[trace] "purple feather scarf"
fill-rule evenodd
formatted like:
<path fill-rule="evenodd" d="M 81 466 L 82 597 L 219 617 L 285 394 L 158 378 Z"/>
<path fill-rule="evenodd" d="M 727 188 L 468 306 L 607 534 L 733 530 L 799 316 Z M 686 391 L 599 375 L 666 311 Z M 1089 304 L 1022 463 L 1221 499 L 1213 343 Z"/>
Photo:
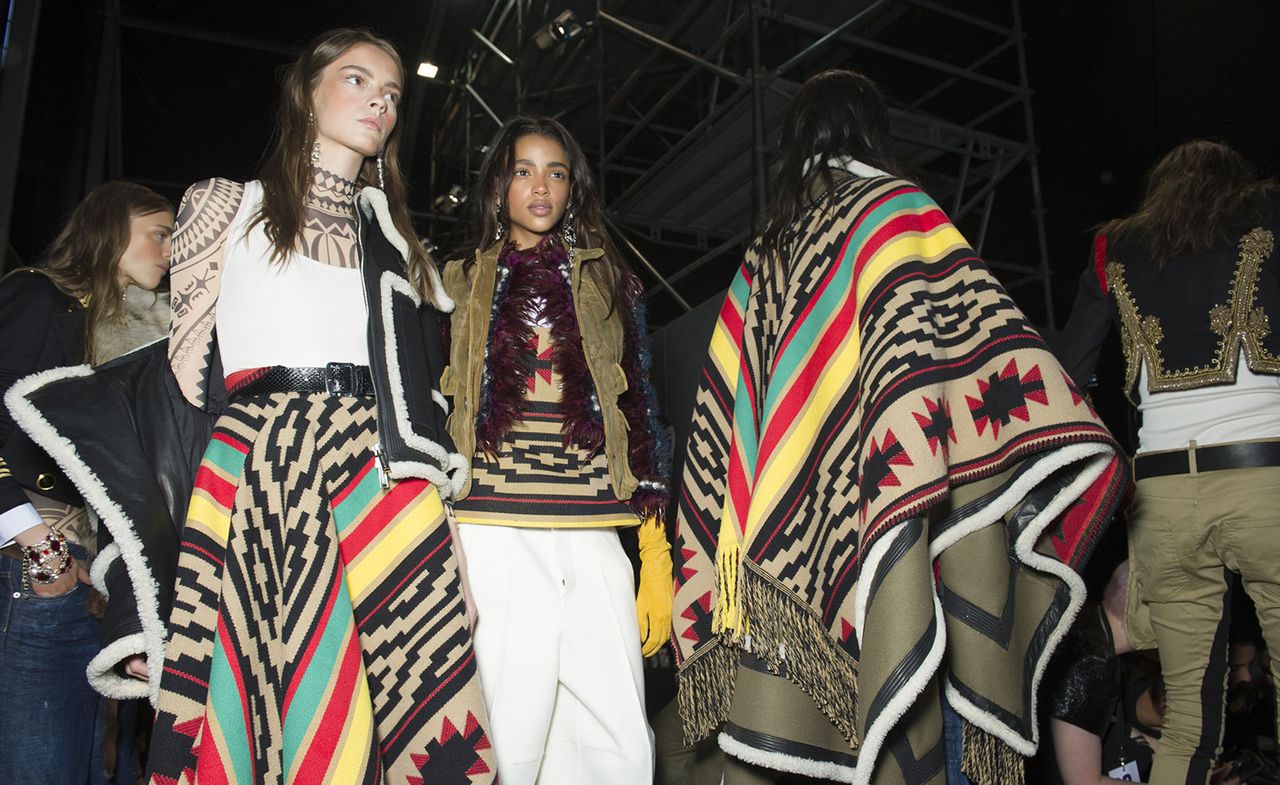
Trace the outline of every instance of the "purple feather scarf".
<path fill-rule="evenodd" d="M 498 455 L 513 426 L 522 417 L 526 387 L 534 371 L 534 321 L 547 320 L 552 338 L 552 363 L 561 380 L 562 437 L 566 447 L 577 447 L 594 455 L 604 444 L 603 423 L 598 399 L 584 353 L 582 338 L 571 290 L 570 260 L 558 237 L 550 234 L 532 249 L 518 250 L 509 243 L 500 253 L 477 421 L 477 447 L 490 456 Z M 667 470 L 665 433 L 658 421 L 656 396 L 649 380 L 649 358 L 638 279 L 628 273 L 623 298 L 628 309 L 623 363 L 629 389 L 617 401 L 628 423 L 628 457 L 632 471 L 642 483 L 629 501 L 638 514 L 664 517 L 668 498 L 665 482 Z"/>

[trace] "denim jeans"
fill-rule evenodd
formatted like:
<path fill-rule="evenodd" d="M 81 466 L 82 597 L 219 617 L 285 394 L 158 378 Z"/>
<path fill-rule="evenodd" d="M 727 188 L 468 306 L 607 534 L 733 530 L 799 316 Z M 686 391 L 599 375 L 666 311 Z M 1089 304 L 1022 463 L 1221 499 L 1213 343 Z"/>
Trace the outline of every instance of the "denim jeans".
<path fill-rule="evenodd" d="M 944 727 L 944 737 L 946 752 L 946 781 L 948 785 L 970 785 L 970 781 L 962 772 L 961 768 L 962 756 L 963 720 L 946 699 L 944 694 L 942 703 Z"/>
<path fill-rule="evenodd" d="M 87 609 L 89 588 L 80 582 L 69 594 L 49 599 L 22 591 L 22 572 L 20 560 L 0 555 L 0 783 L 62 783 L 82 785 L 101 781 L 100 766 L 93 766 L 96 727 L 100 720 L 100 698 L 89 686 L 85 672 L 87 664 L 99 649 L 98 624 Z"/>

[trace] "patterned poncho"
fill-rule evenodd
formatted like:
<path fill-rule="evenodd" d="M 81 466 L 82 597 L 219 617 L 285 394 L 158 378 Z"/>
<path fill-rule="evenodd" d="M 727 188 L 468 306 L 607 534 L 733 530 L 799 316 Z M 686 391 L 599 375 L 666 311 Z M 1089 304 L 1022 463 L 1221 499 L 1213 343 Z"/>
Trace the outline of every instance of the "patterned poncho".
<path fill-rule="evenodd" d="M 856 783 L 943 783 L 941 693 L 965 719 L 965 769 L 983 783 L 1010 783 L 1021 777 L 1021 758 L 1037 747 L 1035 686 L 1050 654 L 1085 598 L 1077 573 L 1129 482 L 1117 446 L 1014 303 L 935 203 L 909 182 L 881 177 L 846 181 L 797 224 L 787 258 L 771 261 L 756 244 L 749 252 L 722 308 L 698 390 L 679 503 L 674 630 L 680 673 L 680 707 L 689 741 L 720 730 L 719 745 L 742 760 L 785 771 Z"/>

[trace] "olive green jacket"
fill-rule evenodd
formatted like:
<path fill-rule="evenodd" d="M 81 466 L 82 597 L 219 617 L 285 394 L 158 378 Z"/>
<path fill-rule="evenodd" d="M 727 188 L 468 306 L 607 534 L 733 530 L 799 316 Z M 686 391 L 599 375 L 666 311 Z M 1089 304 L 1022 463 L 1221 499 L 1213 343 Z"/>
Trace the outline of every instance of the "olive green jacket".
<path fill-rule="evenodd" d="M 629 500 L 639 483 L 630 466 L 628 456 L 628 425 L 617 398 L 629 388 L 622 364 L 625 334 L 624 314 L 610 307 L 610 293 L 591 275 L 583 275 L 584 268 L 603 257 L 603 249 L 576 249 L 572 255 L 571 288 L 586 360 L 600 405 L 605 439 L 604 451 L 614 492 L 619 500 Z M 446 426 L 460 455 L 474 456 L 476 446 L 476 421 L 486 354 L 501 243 L 475 253 L 475 264 L 467 271 L 462 258 L 447 263 L 443 278 L 446 291 L 456 304 L 451 317 L 450 361 L 442 375 L 441 391 L 453 401 Z M 455 498 L 464 498 L 470 493 L 470 477 Z"/>

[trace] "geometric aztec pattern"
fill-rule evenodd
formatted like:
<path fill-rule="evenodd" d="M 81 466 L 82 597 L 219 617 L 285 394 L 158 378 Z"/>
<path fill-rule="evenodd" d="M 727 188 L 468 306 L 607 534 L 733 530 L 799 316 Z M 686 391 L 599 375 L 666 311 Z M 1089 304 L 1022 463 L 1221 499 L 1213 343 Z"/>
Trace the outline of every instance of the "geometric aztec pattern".
<path fill-rule="evenodd" d="M 489 456 L 478 450 L 473 459 L 471 489 L 467 497 L 455 502 L 454 509 L 457 520 L 464 523 L 543 527 L 614 527 L 638 525 L 638 518 L 627 503 L 618 500 L 610 480 L 607 457 L 603 451 L 589 453 L 576 446 L 564 444 L 561 377 L 552 364 L 552 337 L 549 327 L 533 325 L 532 366 L 520 419 L 512 425 L 498 456 Z"/>
<path fill-rule="evenodd" d="M 802 687 L 859 754 L 872 750 L 860 773 L 875 767 L 877 783 L 907 779 L 903 761 L 926 759 L 938 740 L 922 735 L 877 763 L 898 720 L 886 707 L 903 703 L 899 691 L 919 693 L 940 666 L 923 664 L 947 633 L 933 618 L 935 583 L 928 565 L 931 537 L 973 520 L 994 531 L 1022 500 L 999 491 L 1058 453 L 1103 456 L 1088 465 L 1101 472 L 1057 521 L 1037 520 L 1035 549 L 1069 572 L 1086 558 L 1128 479 L 1111 439 L 1015 304 L 937 206 L 910 183 L 886 178 L 843 182 L 821 210 L 811 210 L 795 227 L 782 261 L 753 244 L 724 302 L 695 397 L 673 552 L 676 580 L 672 636 L 681 672 L 680 703 L 688 738 L 703 736 L 726 718 L 734 695 L 735 639 L 749 639 L 752 653 Z M 1059 576 L 1024 568 L 1010 593 L 1003 584 L 990 612 L 1043 634 L 1004 648 L 992 637 L 989 672 L 1034 674 L 1048 652 L 1041 641 L 1061 620 L 1070 591 L 1061 590 L 1044 606 L 1034 581 L 1062 584 Z M 970 569 L 1019 563 L 1012 545 L 989 535 L 961 538 Z M 1028 708 L 1015 696 L 1003 709 L 982 702 L 989 683 L 976 678 L 972 700 L 994 725 L 1022 737 Z M 734 636 L 716 632 L 726 592 L 735 593 L 745 619 Z M 962 485 L 979 484 L 990 493 L 950 516 L 946 504 Z M 1069 482 L 1086 464 L 1081 460 L 1045 477 L 1055 483 Z M 864 561 L 883 538 L 890 538 L 871 575 L 863 575 Z M 716 557 L 737 546 L 742 554 L 728 570 Z M 970 585 L 951 568 L 949 587 L 958 592 Z M 1035 679 L 1028 677 L 1006 692 L 1020 696 Z M 858 630 L 854 620 L 897 627 Z M 1032 498 L 1040 487 L 1019 485 Z M 805 758 L 801 748 L 778 751 Z"/>
<path fill-rule="evenodd" d="M 495 765 L 484 728 L 485 716 L 455 561 L 442 504 L 434 487 L 422 480 L 404 480 L 381 489 L 371 454 L 376 418 L 373 399 L 332 397 L 325 394 L 277 394 L 240 399 L 220 418 L 199 469 L 185 528 L 149 766 L 149 783 L 436 783 L 496 783 Z"/>

